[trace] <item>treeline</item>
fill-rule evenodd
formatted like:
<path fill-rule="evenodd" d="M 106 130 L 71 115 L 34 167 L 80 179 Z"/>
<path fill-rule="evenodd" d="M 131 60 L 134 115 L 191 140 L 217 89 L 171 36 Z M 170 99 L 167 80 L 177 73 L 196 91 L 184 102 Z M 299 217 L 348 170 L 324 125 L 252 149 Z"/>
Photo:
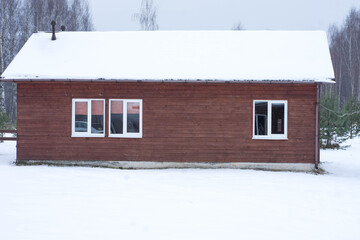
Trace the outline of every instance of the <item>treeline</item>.
<path fill-rule="evenodd" d="M 330 51 L 334 69 L 336 84 L 330 85 L 326 85 L 322 87 L 321 111 L 321 145 L 325 148 L 337 148 L 342 141 L 360 134 L 360 129 L 360 9 L 352 8 L 346 18 L 343 24 L 339 26 L 335 25 L 330 26 L 328 33 L 330 47 Z"/>
<path fill-rule="evenodd" d="M 0 75 L 3 72 L 31 35 L 39 31 L 51 31 L 51 26 L 50 22 L 54 19 L 57 23 L 56 27 L 59 31 L 61 25 L 66 26 L 66 31 L 88 31 L 93 30 L 93 25 L 89 7 L 87 0 L 0 0 Z M 17 98 L 16 85 L 13 83 L 0 83 L 0 114 L 5 111 L 12 122 L 15 123 L 16 119 L 16 104 Z"/>

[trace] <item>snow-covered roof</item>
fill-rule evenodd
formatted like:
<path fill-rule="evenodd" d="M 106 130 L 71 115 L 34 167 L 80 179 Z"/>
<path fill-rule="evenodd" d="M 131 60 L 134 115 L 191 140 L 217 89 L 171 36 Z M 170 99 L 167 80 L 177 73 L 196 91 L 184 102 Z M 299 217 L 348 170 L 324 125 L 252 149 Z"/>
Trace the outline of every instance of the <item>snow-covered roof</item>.
<path fill-rule="evenodd" d="M 130 81 L 134 80 L 151 81 L 292 81 L 333 82 L 334 74 L 326 34 L 322 31 L 124 31 L 120 32 L 62 32 L 56 33 L 57 40 L 51 42 L 51 33 L 34 33 L 2 75 L 3 80 L 55 80 Z"/>

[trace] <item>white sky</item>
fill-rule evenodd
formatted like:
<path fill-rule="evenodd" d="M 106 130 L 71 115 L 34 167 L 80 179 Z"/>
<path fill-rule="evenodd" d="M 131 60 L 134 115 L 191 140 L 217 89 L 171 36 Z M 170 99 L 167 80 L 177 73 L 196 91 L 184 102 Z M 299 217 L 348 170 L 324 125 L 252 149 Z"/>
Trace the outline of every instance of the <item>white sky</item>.
<path fill-rule="evenodd" d="M 154 0 L 158 8 L 158 24 L 160 30 L 227 30 L 232 28 L 235 23 L 241 21 L 247 30 L 327 30 L 330 23 L 341 23 L 352 6 L 360 8 L 360 0 L 246 0 Z M 99 31 L 124 30 L 140 30 L 140 24 L 132 19 L 132 15 L 139 11 L 141 0 L 89 0 L 92 11 L 95 29 Z"/>

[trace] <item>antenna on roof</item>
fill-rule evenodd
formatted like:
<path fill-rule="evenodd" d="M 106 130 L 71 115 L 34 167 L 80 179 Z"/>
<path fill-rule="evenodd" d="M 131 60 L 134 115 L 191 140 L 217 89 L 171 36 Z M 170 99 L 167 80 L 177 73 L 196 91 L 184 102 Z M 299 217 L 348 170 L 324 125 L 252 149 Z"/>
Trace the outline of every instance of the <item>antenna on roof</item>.
<path fill-rule="evenodd" d="M 55 21 L 51 21 L 52 29 L 52 36 L 51 40 L 56 40 L 55 32 L 55 28 L 56 22 Z"/>

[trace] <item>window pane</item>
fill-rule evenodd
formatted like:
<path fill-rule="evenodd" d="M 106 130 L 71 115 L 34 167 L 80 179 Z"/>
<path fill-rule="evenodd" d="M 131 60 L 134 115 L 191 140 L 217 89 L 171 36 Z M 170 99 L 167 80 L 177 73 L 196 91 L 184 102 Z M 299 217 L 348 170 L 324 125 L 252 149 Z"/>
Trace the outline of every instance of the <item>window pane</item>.
<path fill-rule="evenodd" d="M 99 134 L 103 134 L 104 132 L 104 101 L 102 100 L 92 100 L 91 103 L 91 133 Z"/>
<path fill-rule="evenodd" d="M 267 135 L 267 123 L 268 113 L 267 106 L 267 102 L 255 102 L 255 135 Z"/>
<path fill-rule="evenodd" d="M 75 102 L 75 132 L 87 132 L 87 121 L 88 103 L 86 102 Z"/>
<path fill-rule="evenodd" d="M 284 134 L 284 103 L 273 103 L 272 106 L 272 114 L 271 133 L 274 134 Z"/>
<path fill-rule="evenodd" d="M 111 101 L 111 115 L 110 130 L 112 134 L 122 134 L 123 132 L 123 101 Z"/>
<path fill-rule="evenodd" d="M 137 102 L 128 102 L 127 105 L 127 132 L 130 133 L 139 133 L 139 118 L 140 104 Z"/>

